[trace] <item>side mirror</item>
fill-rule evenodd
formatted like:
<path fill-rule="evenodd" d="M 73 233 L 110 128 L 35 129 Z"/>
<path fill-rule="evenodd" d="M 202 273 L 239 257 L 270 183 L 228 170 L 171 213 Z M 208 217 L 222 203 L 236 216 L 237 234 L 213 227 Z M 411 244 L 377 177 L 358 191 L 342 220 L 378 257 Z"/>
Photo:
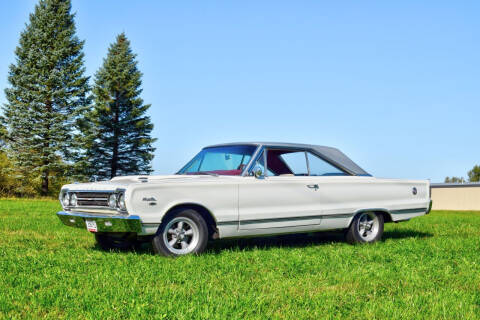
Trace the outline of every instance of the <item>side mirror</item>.
<path fill-rule="evenodd" d="M 253 168 L 253 176 L 258 179 L 263 179 L 265 178 L 264 174 L 264 170 L 261 166 L 257 165 Z"/>

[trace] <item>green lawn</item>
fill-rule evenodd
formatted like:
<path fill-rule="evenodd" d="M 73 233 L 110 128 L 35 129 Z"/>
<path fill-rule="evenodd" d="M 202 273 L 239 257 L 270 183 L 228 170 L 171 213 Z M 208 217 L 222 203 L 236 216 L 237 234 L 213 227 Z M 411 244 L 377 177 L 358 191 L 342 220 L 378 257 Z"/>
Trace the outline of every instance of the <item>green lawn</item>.
<path fill-rule="evenodd" d="M 386 225 L 384 241 L 373 245 L 353 246 L 344 243 L 338 235 L 321 233 L 304 236 L 289 236 L 242 240 L 218 241 L 210 244 L 206 254 L 173 259 L 153 255 L 151 247 L 147 245 L 136 252 L 102 252 L 95 245 L 92 235 L 86 231 L 63 226 L 54 214 L 60 207 L 56 201 L 44 200 L 0 200 L 0 318 L 65 318 L 118 319 L 124 318 L 205 319 L 312 319 L 337 318 L 364 319 L 368 318 L 387 319 L 439 318 L 462 319 L 480 318 L 480 213 L 468 212 L 438 212 L 403 223 Z"/>

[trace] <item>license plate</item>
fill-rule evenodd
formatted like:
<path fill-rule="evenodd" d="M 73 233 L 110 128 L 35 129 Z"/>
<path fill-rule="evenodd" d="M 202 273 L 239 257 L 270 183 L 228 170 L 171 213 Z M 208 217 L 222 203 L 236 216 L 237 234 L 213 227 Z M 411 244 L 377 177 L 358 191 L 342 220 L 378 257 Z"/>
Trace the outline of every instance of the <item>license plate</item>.
<path fill-rule="evenodd" d="M 93 232 L 97 232 L 97 226 L 96 221 L 92 220 L 85 220 L 86 224 L 86 227 L 88 231 Z"/>

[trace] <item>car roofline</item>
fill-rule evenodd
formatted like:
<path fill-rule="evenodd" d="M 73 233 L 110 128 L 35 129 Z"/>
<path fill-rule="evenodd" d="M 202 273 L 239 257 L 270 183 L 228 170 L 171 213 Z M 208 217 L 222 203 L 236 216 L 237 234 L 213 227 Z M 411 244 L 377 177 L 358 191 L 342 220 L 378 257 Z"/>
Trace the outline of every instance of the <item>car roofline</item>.
<path fill-rule="evenodd" d="M 328 162 L 352 175 L 361 176 L 372 176 L 337 148 L 326 146 L 308 144 L 275 142 L 236 142 L 234 143 L 227 143 L 211 145 L 204 148 L 203 149 L 218 147 L 235 146 L 256 146 L 258 150 L 263 147 L 286 148 L 290 148 L 295 149 L 295 148 L 312 150 L 315 154 Z"/>

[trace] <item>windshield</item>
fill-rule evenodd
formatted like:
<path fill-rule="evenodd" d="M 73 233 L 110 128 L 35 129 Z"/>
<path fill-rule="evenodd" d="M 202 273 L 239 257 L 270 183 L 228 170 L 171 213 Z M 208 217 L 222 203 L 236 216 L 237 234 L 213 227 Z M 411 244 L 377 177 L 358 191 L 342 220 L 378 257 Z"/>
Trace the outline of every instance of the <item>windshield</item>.
<path fill-rule="evenodd" d="M 198 154 L 185 166 L 177 174 L 188 174 L 193 175 L 200 174 L 223 175 L 240 175 L 250 160 L 257 147 L 255 146 L 245 146 L 240 145 L 236 146 L 229 146 L 205 148 Z"/>

